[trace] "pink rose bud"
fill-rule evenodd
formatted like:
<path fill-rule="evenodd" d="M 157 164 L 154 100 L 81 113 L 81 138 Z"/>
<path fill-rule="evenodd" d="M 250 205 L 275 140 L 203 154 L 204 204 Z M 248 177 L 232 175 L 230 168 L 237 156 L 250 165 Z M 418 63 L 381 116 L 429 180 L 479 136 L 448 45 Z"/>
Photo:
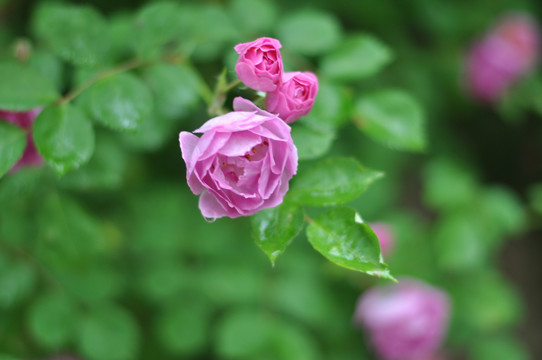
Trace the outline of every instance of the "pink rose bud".
<path fill-rule="evenodd" d="M 390 253 L 394 246 L 395 240 L 391 227 L 385 223 L 376 222 L 369 224 L 371 228 L 378 238 L 381 250 L 381 253 L 385 256 Z"/>
<path fill-rule="evenodd" d="M 435 356 L 447 330 L 449 318 L 449 299 L 445 292 L 415 279 L 400 279 L 398 284 L 376 287 L 368 290 L 359 298 L 354 317 L 354 321 L 366 329 L 374 349 L 383 360 L 412 360 L 429 359 Z"/>
<path fill-rule="evenodd" d="M 311 110 L 318 91 L 318 79 L 313 73 L 307 72 L 288 72 L 283 75 L 282 85 L 275 91 L 267 94 L 266 101 L 266 106 L 267 110 L 273 113 L 277 113 L 282 119 L 288 123 L 295 121 L 300 117 L 308 114 Z"/>
<path fill-rule="evenodd" d="M 290 133 L 291 128 L 277 116 L 262 110 L 248 100 L 239 97 L 234 99 L 234 111 L 214 118 L 208 121 L 195 132 L 204 134 L 200 138 L 188 132 L 181 132 L 179 138 L 183 158 L 186 164 L 188 185 L 195 195 L 200 195 L 199 208 L 205 218 L 213 219 L 225 216 L 232 218 L 251 215 L 263 209 L 279 205 L 288 190 L 290 180 L 297 170 L 298 155 Z"/>
<path fill-rule="evenodd" d="M 251 42 L 238 44 L 234 48 L 239 55 L 235 70 L 238 77 L 247 87 L 260 91 L 268 92 L 273 91 L 279 86 L 283 72 L 283 65 L 280 51 L 281 45 L 279 41 L 272 38 L 263 37 Z"/>
<path fill-rule="evenodd" d="M 537 63 L 540 44 L 539 31 L 536 23 L 528 15 L 514 14 L 503 17 L 495 27 L 489 31 L 484 38 L 474 44 L 468 56 L 467 63 L 467 71 L 469 86 L 474 96 L 485 101 L 497 101 L 507 89 L 520 78 L 532 70 Z"/>
<path fill-rule="evenodd" d="M 31 131 L 32 125 L 37 115 L 41 112 L 42 108 L 38 108 L 23 112 L 13 112 L 0 110 L 0 119 L 3 119 L 28 131 L 27 138 L 27 145 L 22 156 L 16 164 L 14 165 L 10 171 L 15 171 L 22 166 L 33 165 L 41 165 L 43 162 L 43 158 L 38 152 L 32 137 Z"/>

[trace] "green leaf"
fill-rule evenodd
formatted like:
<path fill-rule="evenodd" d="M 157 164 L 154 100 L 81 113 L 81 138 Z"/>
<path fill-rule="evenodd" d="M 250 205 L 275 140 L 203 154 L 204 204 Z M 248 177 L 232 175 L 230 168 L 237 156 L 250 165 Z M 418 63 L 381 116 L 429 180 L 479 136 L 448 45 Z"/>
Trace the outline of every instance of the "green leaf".
<path fill-rule="evenodd" d="M 56 292 L 43 294 L 33 303 L 29 311 L 29 328 L 35 340 L 41 345 L 50 349 L 58 349 L 67 344 L 72 338 L 75 328 L 77 311 L 74 303 L 65 294 Z"/>
<path fill-rule="evenodd" d="M 382 90 L 365 96 L 359 99 L 356 104 L 356 115 L 357 119 L 356 124 L 362 131 L 375 140 L 391 148 L 400 150 L 419 151 L 424 151 L 426 144 L 424 129 L 424 116 L 421 108 L 417 101 L 405 92 L 397 90 Z"/>
<path fill-rule="evenodd" d="M 178 46 L 178 42 L 182 39 L 181 34 L 182 24 L 180 20 L 181 10 L 177 3 L 161 1 L 148 4 L 142 7 L 134 20 L 132 37 L 134 48 L 139 56 L 146 59 L 161 56 L 165 49 L 163 47 L 167 46 L 170 51 Z"/>
<path fill-rule="evenodd" d="M 470 207 L 473 199 L 479 191 L 477 181 L 473 170 L 461 163 L 455 160 L 443 158 L 444 159 L 436 159 L 431 161 L 425 170 L 425 178 L 424 199 L 427 204 L 432 207 L 439 210 L 452 210 L 463 206 Z"/>
<path fill-rule="evenodd" d="M 377 73 L 392 60 L 392 54 L 388 47 L 371 35 L 361 34 L 352 37 L 342 42 L 340 46 L 322 59 L 321 71 L 321 75 L 331 79 L 348 82 L 360 80 L 373 75 Z"/>
<path fill-rule="evenodd" d="M 29 60 L 30 66 L 37 70 L 45 77 L 51 81 L 57 89 L 63 87 L 64 69 L 63 64 L 61 60 L 53 54 L 49 52 L 37 51 L 33 52 Z"/>
<path fill-rule="evenodd" d="M 84 103 L 88 108 L 89 113 L 97 120 L 103 124 L 117 130 L 134 130 L 150 115 L 152 108 L 152 96 L 148 88 L 134 75 L 127 73 L 122 73 L 104 79 L 94 84 L 84 95 L 88 97 Z"/>
<path fill-rule="evenodd" d="M 132 315 L 125 310 L 111 305 L 107 305 L 92 310 L 82 319 L 78 333 L 78 348 L 82 355 L 90 360 L 128 360 L 137 358 L 140 335 L 139 329 L 135 320 Z"/>
<path fill-rule="evenodd" d="M 302 124 L 313 129 L 326 132 L 337 128 L 349 121 L 351 116 L 353 104 L 350 94 L 346 92 L 344 88 L 338 86 L 325 81 L 320 81 L 318 95 L 315 100 L 313 108 L 309 114 L 300 118 L 296 123 Z"/>
<path fill-rule="evenodd" d="M 191 68 L 187 66 L 180 66 L 168 64 L 160 64 L 148 68 L 144 74 L 144 78 L 154 94 L 156 111 L 165 118 L 174 120 L 187 115 L 195 108 L 199 101 L 199 95 L 198 91 L 201 80 L 196 72 Z"/>
<path fill-rule="evenodd" d="M 298 151 L 299 160 L 304 160 L 315 159 L 322 156 L 327 153 L 336 137 L 336 132 L 330 129 L 326 131 L 322 130 L 318 130 L 301 124 L 297 124 L 292 129 L 291 134 Z"/>
<path fill-rule="evenodd" d="M 370 227 L 363 222 L 354 209 L 343 207 L 338 208 L 334 208 L 320 215 L 315 219 L 310 221 L 306 231 L 308 240 L 316 250 L 329 260 L 334 263 L 345 268 L 362 272 L 370 275 L 384 278 L 394 280 L 387 267 L 382 261 L 378 239 Z"/>
<path fill-rule="evenodd" d="M 255 242 L 266 254 L 274 266 L 276 258 L 284 252 L 286 248 L 300 232 L 304 223 L 303 212 L 296 203 L 283 202 L 281 205 L 270 209 L 266 209 L 259 212 L 251 217 L 252 225 L 252 234 Z"/>
<path fill-rule="evenodd" d="M 45 159 L 59 174 L 63 174 L 70 170 L 75 169 L 89 160 L 94 150 L 94 130 L 90 122 L 85 116 L 81 110 L 69 104 L 64 104 L 46 107 L 38 116 L 35 121 L 34 128 L 34 138 L 38 151 Z"/>
<path fill-rule="evenodd" d="M 6 259 L 0 258 L 0 307 L 8 308 L 19 303 L 22 300 L 28 297 L 35 287 L 36 280 L 34 271 L 30 266 L 24 263 L 14 263 Z"/>
<path fill-rule="evenodd" d="M 76 65 L 94 65 L 102 59 L 108 46 L 107 29 L 105 21 L 101 15 L 91 7 L 48 2 L 44 2 L 37 10 L 33 21 L 34 31 L 37 37 L 43 39 L 59 57 Z"/>
<path fill-rule="evenodd" d="M 313 165 L 301 172 L 297 176 L 291 190 L 291 198 L 305 205 L 322 206 L 329 206 L 347 203 L 362 194 L 376 179 L 380 178 L 383 174 L 379 172 L 367 169 L 360 164 L 353 158 L 328 158 Z"/>
<path fill-rule="evenodd" d="M 264 33 L 270 31 L 275 23 L 278 13 L 276 5 L 272 0 L 235 0 L 230 3 L 230 10 L 236 24 L 247 33 L 257 34 L 258 33 Z"/>
<path fill-rule="evenodd" d="M 293 52 L 305 55 L 317 55 L 322 54 L 334 48 L 341 38 L 341 29 L 340 24 L 336 18 L 329 14 L 321 11 L 311 10 L 302 10 L 290 15 L 285 16 L 278 26 L 277 32 L 284 49 Z"/>
<path fill-rule="evenodd" d="M 171 354 L 188 356 L 195 354 L 204 349 L 210 335 L 209 327 L 212 313 L 212 309 L 208 303 L 202 298 L 185 299 L 177 300 L 171 305 L 165 308 L 158 321 L 157 328 L 157 333 L 162 344 Z"/>
<path fill-rule="evenodd" d="M 516 339 L 515 335 L 511 334 L 505 335 L 501 334 L 499 335 L 495 335 L 489 338 L 483 337 L 477 337 L 477 341 L 472 345 L 472 358 L 476 360 L 525 360 L 532 359 L 523 343 Z"/>
<path fill-rule="evenodd" d="M 36 107 L 47 105 L 57 99 L 59 95 L 51 81 L 33 68 L 18 64 L 6 63 L 0 64 L 0 79 L 3 79 L 0 83 L 0 108 L 9 111 L 21 111 L 30 110 Z"/>
<path fill-rule="evenodd" d="M 26 132 L 22 129 L 9 123 L 5 122 L 0 119 L 0 177 L 7 173 L 17 162 L 22 156 L 27 142 Z"/>

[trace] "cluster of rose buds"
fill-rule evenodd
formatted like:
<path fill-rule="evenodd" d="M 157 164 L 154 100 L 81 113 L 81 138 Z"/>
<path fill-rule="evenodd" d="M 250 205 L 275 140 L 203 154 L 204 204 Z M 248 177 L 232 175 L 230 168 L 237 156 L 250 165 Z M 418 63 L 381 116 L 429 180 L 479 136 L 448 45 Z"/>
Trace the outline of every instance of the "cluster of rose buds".
<path fill-rule="evenodd" d="M 20 127 L 28 132 L 27 137 L 27 145 L 22 156 L 10 171 L 14 171 L 23 166 L 39 165 L 43 163 L 43 158 L 38 152 L 34 143 L 31 131 L 32 126 L 37 115 L 41 112 L 41 108 L 37 108 L 32 110 L 23 112 L 15 112 L 0 110 L 0 118 Z"/>
<path fill-rule="evenodd" d="M 529 73 L 537 63 L 539 54 L 540 42 L 538 26 L 532 18 L 525 14 L 512 14 L 504 17 L 480 40 L 474 44 L 469 53 L 467 60 L 467 80 L 472 95 L 482 100 L 491 102 L 499 100 L 505 91 L 520 78 Z"/>
<path fill-rule="evenodd" d="M 240 55 L 235 68 L 238 78 L 248 87 L 260 91 L 268 92 L 265 104 L 267 111 L 275 113 L 286 122 L 290 123 L 309 113 L 312 108 L 318 89 L 318 78 L 311 72 L 284 72 L 280 51 L 281 45 L 278 40 L 264 37 L 249 43 L 238 44 L 234 49 Z"/>
<path fill-rule="evenodd" d="M 214 219 L 226 216 L 232 218 L 252 215 L 261 210 L 279 205 L 289 188 L 289 181 L 297 171 L 298 158 L 297 151 L 292 139 L 289 123 L 294 121 L 311 110 L 318 88 L 318 81 L 314 74 L 297 72 L 284 74 L 279 41 L 271 38 L 261 38 L 249 43 L 239 44 L 234 48 L 239 54 L 236 71 L 241 81 L 247 86 L 256 90 L 268 92 L 266 100 L 267 112 L 261 109 L 251 102 L 240 97 L 234 99 L 232 112 L 213 118 L 194 132 L 203 134 L 200 138 L 189 132 L 181 132 L 179 138 L 182 156 L 186 164 L 188 185 L 195 195 L 199 195 L 199 208 L 205 218 Z"/>
<path fill-rule="evenodd" d="M 450 302 L 446 292 L 417 280 L 401 278 L 399 283 L 370 289 L 360 297 L 354 316 L 354 322 L 367 330 L 370 340 L 375 352 L 384 360 L 413 360 L 434 359 L 448 329 Z"/>

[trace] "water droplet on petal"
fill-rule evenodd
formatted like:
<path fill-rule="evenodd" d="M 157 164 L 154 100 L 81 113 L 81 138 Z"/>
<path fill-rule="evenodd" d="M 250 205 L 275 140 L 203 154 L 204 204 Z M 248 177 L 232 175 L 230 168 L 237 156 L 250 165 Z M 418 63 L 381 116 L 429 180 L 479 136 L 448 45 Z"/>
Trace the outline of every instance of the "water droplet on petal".
<path fill-rule="evenodd" d="M 216 221 L 216 218 L 212 218 L 204 217 L 204 220 L 209 223 L 212 223 Z"/>

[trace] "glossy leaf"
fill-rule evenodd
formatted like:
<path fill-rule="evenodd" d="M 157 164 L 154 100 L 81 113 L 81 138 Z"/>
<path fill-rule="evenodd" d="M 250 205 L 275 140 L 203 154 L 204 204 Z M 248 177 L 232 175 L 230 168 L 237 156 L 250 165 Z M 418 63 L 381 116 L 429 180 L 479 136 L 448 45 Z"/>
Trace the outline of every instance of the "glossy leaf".
<path fill-rule="evenodd" d="M 138 345 L 140 338 L 139 329 L 135 320 L 130 313 L 123 309 L 109 305 L 94 309 L 87 313 L 80 323 L 80 328 L 78 332 L 78 348 L 82 355 L 90 360 L 128 360 L 137 358 Z"/>
<path fill-rule="evenodd" d="M 21 157 L 26 146 L 27 140 L 26 132 L 22 129 L 16 126 L 6 122 L 0 119 L 0 177 L 7 173 L 17 162 Z"/>
<path fill-rule="evenodd" d="M 289 245 L 302 229 L 304 223 L 303 212 L 296 203 L 283 202 L 280 206 L 263 210 L 251 217 L 253 238 L 256 243 L 266 254 L 273 265 L 277 257 L 283 253 L 288 245 Z"/>
<path fill-rule="evenodd" d="M 330 50 L 340 41 L 342 31 L 339 23 L 336 18 L 329 14 L 319 11 L 313 10 L 305 11 L 294 12 L 289 15 L 285 16 L 278 26 L 278 36 L 284 48 L 297 53 L 305 55 L 318 55 Z"/>
<path fill-rule="evenodd" d="M 365 95 L 357 101 L 355 114 L 357 118 L 356 125 L 365 133 L 373 139 L 393 149 L 415 151 L 423 151 L 426 146 L 424 123 L 424 116 L 421 108 L 417 101 L 405 92 L 397 90 L 384 90 Z"/>
<path fill-rule="evenodd" d="M 36 107 L 47 105 L 57 99 L 59 95 L 51 81 L 37 70 L 27 66 L 11 63 L 0 63 L 0 79 L 3 79 L 0 83 L 0 109 L 11 111 L 21 111 L 30 110 Z"/>
<path fill-rule="evenodd" d="M 84 95 L 88 98 L 84 103 L 88 108 L 90 114 L 97 120 L 105 125 L 118 130 L 134 130 L 150 115 L 152 108 L 152 96 L 147 86 L 140 81 L 136 76 L 128 73 L 123 73 L 106 78 L 98 82 L 91 87 Z"/>
<path fill-rule="evenodd" d="M 356 212 L 352 208 L 339 207 L 330 210 L 310 221 L 306 231 L 308 240 L 316 250 L 329 260 L 338 265 L 350 269 L 366 273 L 370 275 L 384 278 L 394 280 L 387 267 L 382 261 L 378 239 L 369 226 L 364 223 Z"/>
<path fill-rule="evenodd" d="M 90 7 L 47 2 L 42 4 L 38 9 L 35 15 L 34 22 L 34 31 L 37 36 L 45 41 L 59 57 L 76 65 L 94 65 L 99 62 L 105 53 L 108 44 L 107 39 L 107 29 L 106 24 L 102 16 L 97 11 Z"/>
<path fill-rule="evenodd" d="M 46 293 L 34 301 L 29 313 L 29 327 L 32 334 L 36 341 L 46 347 L 52 349 L 57 349 L 65 345 L 72 339 L 75 328 L 77 311 L 75 305 L 66 294 L 60 293 Z"/>
<path fill-rule="evenodd" d="M 343 204 L 353 200 L 364 192 L 368 187 L 372 183 L 383 175 L 382 173 L 365 168 L 353 158 L 328 158 L 313 165 L 297 175 L 291 191 L 291 195 L 292 199 L 306 205 L 321 206 L 326 206 Z"/>
<path fill-rule="evenodd" d="M 55 169 L 57 173 L 63 174 L 70 170 L 75 169 L 89 160 L 94 150 L 94 131 L 92 125 L 81 110 L 69 104 L 56 105 L 45 108 L 38 116 L 35 121 L 34 128 L 34 139 L 39 152 L 45 159 L 47 163 Z"/>
<path fill-rule="evenodd" d="M 321 68 L 322 75 L 331 79 L 348 82 L 353 81 L 357 81 L 377 73 L 392 60 L 392 54 L 388 47 L 387 47 L 377 39 L 370 35 L 361 34 L 352 37 L 342 42 L 339 47 L 323 58 Z"/>

